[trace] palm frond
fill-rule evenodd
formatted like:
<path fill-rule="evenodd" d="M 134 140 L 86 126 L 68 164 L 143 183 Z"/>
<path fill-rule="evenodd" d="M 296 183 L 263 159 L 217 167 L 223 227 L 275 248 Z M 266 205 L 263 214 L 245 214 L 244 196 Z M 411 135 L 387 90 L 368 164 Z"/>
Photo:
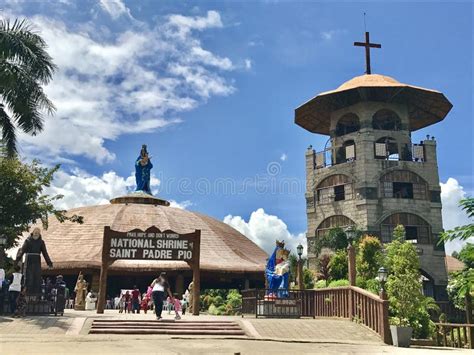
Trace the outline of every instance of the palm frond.
<path fill-rule="evenodd" d="M 51 57 L 46 51 L 47 45 L 40 35 L 34 31 L 29 23 L 25 20 L 15 20 L 12 24 L 7 20 L 0 20 L 0 57 L 4 60 L 8 60 L 19 63 L 28 67 L 28 71 L 33 78 L 40 81 L 41 83 L 46 84 L 50 81 L 54 72 L 57 68 L 54 64 Z"/>
<path fill-rule="evenodd" d="M 5 145 L 7 157 L 12 157 L 17 153 L 16 146 L 16 141 L 15 128 L 10 118 L 3 108 L 3 105 L 0 105 L 0 126 L 2 130 L 2 143 Z"/>

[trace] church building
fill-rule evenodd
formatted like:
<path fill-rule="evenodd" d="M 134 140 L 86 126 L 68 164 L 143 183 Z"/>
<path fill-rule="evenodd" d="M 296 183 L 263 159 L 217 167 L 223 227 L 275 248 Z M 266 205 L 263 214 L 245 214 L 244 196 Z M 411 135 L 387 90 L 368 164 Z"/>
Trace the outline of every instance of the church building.
<path fill-rule="evenodd" d="M 354 77 L 334 90 L 322 93 L 311 99 L 295 110 L 295 123 L 313 133 L 329 136 L 326 145 L 315 150 L 310 146 L 306 153 L 306 195 L 308 230 L 307 235 L 309 266 L 315 269 L 317 265 L 317 256 L 314 250 L 315 241 L 333 228 L 353 226 L 372 235 L 378 236 L 383 243 L 390 243 L 395 225 L 405 225 L 406 239 L 415 243 L 421 260 L 424 294 L 445 300 L 447 279 L 444 245 L 438 245 L 439 234 L 443 231 L 439 180 L 435 137 L 428 136 L 420 142 L 412 142 L 412 133 L 443 120 L 453 106 L 441 92 L 402 83 L 390 77 L 371 73 L 370 66 L 370 48 L 381 48 L 380 44 L 371 44 L 366 32 L 366 42 L 354 44 L 366 47 L 367 70 L 365 75 Z"/>

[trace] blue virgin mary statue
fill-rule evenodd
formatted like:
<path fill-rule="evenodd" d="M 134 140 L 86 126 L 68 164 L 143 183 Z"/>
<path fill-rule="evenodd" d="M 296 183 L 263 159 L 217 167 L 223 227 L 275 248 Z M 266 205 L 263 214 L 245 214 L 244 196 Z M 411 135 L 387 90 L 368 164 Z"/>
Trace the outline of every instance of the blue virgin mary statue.
<path fill-rule="evenodd" d="M 137 188 L 136 186 L 136 191 L 142 191 L 152 196 L 150 184 L 150 172 L 153 167 L 152 163 L 148 154 L 146 145 L 142 145 L 142 148 L 139 156 L 136 160 L 135 164 L 135 168 L 136 172 L 135 171 L 136 182 Z"/>

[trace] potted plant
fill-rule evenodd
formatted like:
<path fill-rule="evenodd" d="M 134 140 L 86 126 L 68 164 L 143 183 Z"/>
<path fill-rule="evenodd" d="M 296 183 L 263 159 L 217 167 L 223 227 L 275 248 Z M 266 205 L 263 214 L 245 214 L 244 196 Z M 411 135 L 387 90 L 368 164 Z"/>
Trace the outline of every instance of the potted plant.
<path fill-rule="evenodd" d="M 419 258 L 416 250 L 412 243 L 406 242 L 404 239 L 405 234 L 404 227 L 400 225 L 395 228 L 393 241 L 386 246 L 386 255 L 385 262 L 389 271 L 389 275 L 386 283 L 391 315 L 390 324 L 393 345 L 401 347 L 409 347 L 411 338 L 413 333 L 413 326 L 418 326 L 417 319 L 420 311 L 423 307 L 425 297 L 422 293 L 422 287 L 420 283 Z"/>

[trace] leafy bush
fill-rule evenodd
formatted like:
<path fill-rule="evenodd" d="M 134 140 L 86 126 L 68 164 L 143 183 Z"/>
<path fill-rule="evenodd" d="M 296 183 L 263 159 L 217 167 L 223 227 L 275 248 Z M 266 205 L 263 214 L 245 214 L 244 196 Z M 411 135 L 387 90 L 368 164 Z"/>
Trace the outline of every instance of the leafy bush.
<path fill-rule="evenodd" d="M 357 273 L 363 278 L 367 280 L 373 279 L 377 276 L 377 272 L 381 265 L 382 261 L 382 245 L 379 239 L 375 237 L 369 235 L 365 235 L 360 241 L 358 245 L 357 252 L 356 265 Z"/>
<path fill-rule="evenodd" d="M 331 279 L 336 280 L 343 279 L 348 277 L 348 256 L 346 250 L 342 249 L 337 251 L 336 253 L 332 255 L 329 265 L 330 266 L 330 270 L 329 274 Z"/>
<path fill-rule="evenodd" d="M 315 276 L 313 272 L 309 269 L 307 268 L 303 268 L 303 281 L 305 289 L 312 289 L 314 288 Z"/>
<path fill-rule="evenodd" d="M 315 283 L 314 288 L 318 289 L 327 287 L 327 283 L 326 280 L 319 280 Z"/>
<path fill-rule="evenodd" d="M 205 289 L 201 295 L 201 310 L 206 311 L 210 314 L 215 315 L 232 315 L 237 314 L 240 310 L 242 303 L 242 299 L 241 295 L 239 291 L 235 289 L 225 290 L 227 289 Z"/>
<path fill-rule="evenodd" d="M 334 280 L 329 283 L 328 287 L 336 287 L 349 286 L 349 280 L 345 279 L 342 279 L 338 280 Z"/>

